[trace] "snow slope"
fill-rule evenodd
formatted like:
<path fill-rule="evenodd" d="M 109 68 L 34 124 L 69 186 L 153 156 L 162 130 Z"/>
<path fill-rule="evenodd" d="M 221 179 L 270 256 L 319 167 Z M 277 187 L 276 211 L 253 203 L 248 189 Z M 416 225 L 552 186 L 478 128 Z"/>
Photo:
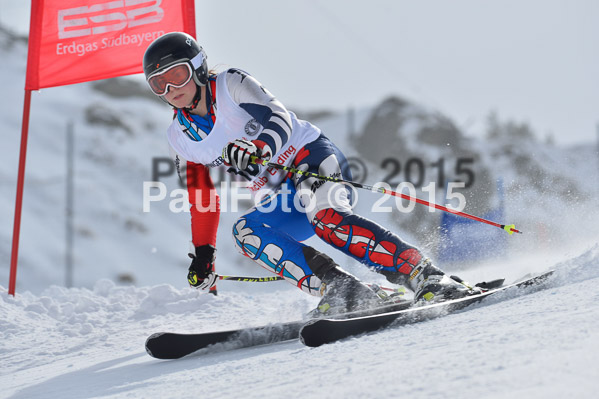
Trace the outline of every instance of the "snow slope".
<path fill-rule="evenodd" d="M 0 376 L 1 398 L 75 398 L 166 397 L 187 398 L 207 396 L 218 398 L 246 397 L 250 398 L 303 397 L 341 398 L 346 397 L 455 397 L 468 398 L 539 397 L 550 398 L 591 396 L 599 388 L 597 356 L 599 352 L 599 291 L 599 244 L 579 256 L 554 266 L 557 272 L 543 289 L 533 292 L 510 292 L 464 311 L 435 320 L 393 329 L 316 348 L 307 348 L 297 341 L 170 361 L 159 361 L 149 357 L 142 347 L 149 333 L 167 330 L 187 332 L 229 328 L 296 319 L 311 307 L 303 294 L 291 292 L 287 295 L 230 293 L 217 297 L 201 295 L 189 289 L 178 290 L 168 285 L 148 287 L 118 287 L 108 280 L 98 281 L 93 290 L 52 287 L 38 296 L 27 294 L 11 297 L 0 294 Z"/>
<path fill-rule="evenodd" d="M 306 397 L 440 397 L 529 397 L 587 396 L 597 390 L 598 321 L 599 241 L 596 205 L 596 169 L 592 164 L 592 145 L 575 151 L 541 148 L 531 155 L 544 166 L 551 165 L 581 185 L 588 200 L 573 203 L 569 198 L 523 190 L 511 197 L 510 217 L 541 223 L 550 232 L 548 238 L 534 234 L 514 238 L 520 250 L 458 273 L 470 281 L 505 277 L 513 279 L 556 266 L 558 272 L 545 290 L 498 302 L 490 301 L 475 309 L 436 320 L 310 350 L 295 342 L 167 362 L 151 359 L 142 348 L 148 334 L 166 330 L 185 332 L 208 331 L 299 319 L 318 302 L 285 283 L 251 284 L 220 282 L 218 298 L 185 288 L 190 217 L 186 213 L 172 214 L 166 201 L 152 205 L 151 213 L 142 212 L 142 182 L 151 179 L 151 158 L 168 156 L 164 130 L 171 116 L 168 107 L 139 96 L 113 97 L 88 84 L 44 90 L 33 97 L 16 298 L 6 294 L 16 179 L 26 51 L 22 42 L 11 41 L 0 31 L 3 60 L 0 66 L 2 141 L 0 153 L 0 398 L 198 397 Z M 75 288 L 64 288 L 65 131 L 68 120 L 75 125 Z M 229 229 L 238 212 L 224 212 L 218 239 L 218 271 L 223 274 L 268 275 L 233 250 Z M 336 116 L 318 124 L 350 155 L 355 155 L 345 136 L 345 116 Z M 360 277 L 381 283 L 381 278 L 334 251 L 333 258 Z M 495 166 L 517 180 L 506 157 Z M 357 112 L 357 128 L 368 119 L 369 109 Z M 483 141 L 475 144 L 486 158 L 493 159 Z M 164 179 L 169 191 L 178 188 L 175 177 Z M 364 192 L 362 203 L 366 206 L 377 198 Z M 381 223 L 391 222 L 384 213 L 372 216 Z M 307 243 L 326 251 L 325 244 L 313 239 Z M 401 235 L 415 241 L 407 232 L 397 230 Z M 132 283 L 119 277 L 130 276 Z"/>

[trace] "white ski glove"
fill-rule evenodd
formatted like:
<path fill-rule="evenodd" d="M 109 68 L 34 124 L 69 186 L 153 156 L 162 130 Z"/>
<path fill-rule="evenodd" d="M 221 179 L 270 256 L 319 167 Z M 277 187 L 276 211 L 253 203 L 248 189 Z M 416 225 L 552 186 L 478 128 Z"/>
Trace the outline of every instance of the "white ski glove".
<path fill-rule="evenodd" d="M 250 162 L 252 157 L 260 157 L 261 153 L 260 149 L 252 142 L 244 139 L 237 139 L 228 144 L 224 147 L 222 155 L 225 165 L 238 169 L 238 170 L 248 172 L 248 167 L 254 165 Z"/>
<path fill-rule="evenodd" d="M 213 287 L 216 283 L 218 276 L 214 273 L 209 273 L 202 281 L 198 281 L 195 285 L 191 284 L 191 279 L 190 281 L 190 285 L 194 288 L 196 288 L 200 290 L 208 290 Z"/>

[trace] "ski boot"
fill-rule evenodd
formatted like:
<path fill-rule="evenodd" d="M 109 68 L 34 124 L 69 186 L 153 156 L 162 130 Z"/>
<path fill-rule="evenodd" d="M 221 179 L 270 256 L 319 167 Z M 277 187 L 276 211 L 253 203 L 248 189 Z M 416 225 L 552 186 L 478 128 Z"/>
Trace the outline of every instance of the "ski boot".
<path fill-rule="evenodd" d="M 315 318 L 350 312 L 379 306 L 384 304 L 388 295 L 382 290 L 373 290 L 352 275 L 344 271 L 338 267 L 334 267 L 328 271 L 322 279 L 321 291 L 323 296 L 317 307 L 307 315 L 310 317 Z"/>
<path fill-rule="evenodd" d="M 414 303 L 434 303 L 452 299 L 456 299 L 482 293 L 481 289 L 477 287 L 471 287 L 466 283 L 460 279 L 455 279 L 447 275 L 442 271 L 433 265 L 429 259 L 425 259 L 411 271 L 408 282 L 414 293 Z"/>

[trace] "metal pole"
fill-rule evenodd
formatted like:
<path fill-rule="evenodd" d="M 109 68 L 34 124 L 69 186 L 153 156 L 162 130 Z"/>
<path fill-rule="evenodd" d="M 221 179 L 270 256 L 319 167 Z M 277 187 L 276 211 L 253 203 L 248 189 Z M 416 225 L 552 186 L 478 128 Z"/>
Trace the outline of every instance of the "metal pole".
<path fill-rule="evenodd" d="M 18 253 L 22 206 L 24 183 L 27 146 L 31 99 L 31 91 L 26 89 L 25 91 L 23 117 L 22 124 L 20 152 L 18 170 L 17 187 L 15 205 L 15 213 L 13 229 L 13 240 L 12 245 L 9 284 L 8 294 L 15 296 Z"/>
<path fill-rule="evenodd" d="M 596 146 L 597 164 L 598 169 L 597 172 L 597 183 L 599 187 L 599 124 L 598 122 L 596 126 L 597 132 L 597 142 Z"/>
<path fill-rule="evenodd" d="M 356 134 L 355 127 L 355 112 L 353 108 L 349 106 L 347 113 L 347 129 L 348 137 L 352 137 Z"/>
<path fill-rule="evenodd" d="M 67 164 L 66 187 L 66 261 L 65 286 L 69 288 L 73 286 L 73 257 L 74 229 L 73 225 L 74 205 L 74 140 L 73 123 L 72 121 L 67 124 L 67 144 L 66 148 Z"/>

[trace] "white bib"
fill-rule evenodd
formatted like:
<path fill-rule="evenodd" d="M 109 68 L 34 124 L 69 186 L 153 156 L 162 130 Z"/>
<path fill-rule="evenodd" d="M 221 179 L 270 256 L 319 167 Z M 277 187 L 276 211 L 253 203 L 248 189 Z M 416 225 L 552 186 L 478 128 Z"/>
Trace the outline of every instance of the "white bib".
<path fill-rule="evenodd" d="M 224 147 L 230 142 L 236 139 L 254 140 L 263 131 L 263 126 L 233 100 L 227 88 L 227 71 L 218 74 L 216 80 L 216 101 L 215 112 L 216 118 L 214 126 L 210 133 L 200 141 L 194 141 L 184 132 L 176 117 L 169 127 L 167 133 L 169 143 L 173 150 L 182 158 L 195 163 L 200 163 L 210 167 L 215 167 L 223 164 L 222 153 Z M 292 132 L 287 143 L 274 155 L 271 162 L 286 166 L 290 166 L 300 148 L 318 138 L 321 133 L 319 128 L 305 121 L 299 120 L 293 112 L 289 112 L 292 123 Z M 274 189 L 282 183 L 287 173 L 279 170 L 264 168 L 249 184 L 248 188 L 254 193 L 263 188 Z"/>

